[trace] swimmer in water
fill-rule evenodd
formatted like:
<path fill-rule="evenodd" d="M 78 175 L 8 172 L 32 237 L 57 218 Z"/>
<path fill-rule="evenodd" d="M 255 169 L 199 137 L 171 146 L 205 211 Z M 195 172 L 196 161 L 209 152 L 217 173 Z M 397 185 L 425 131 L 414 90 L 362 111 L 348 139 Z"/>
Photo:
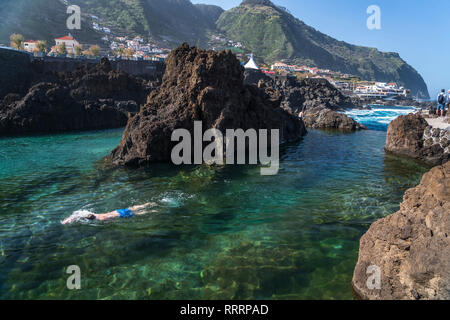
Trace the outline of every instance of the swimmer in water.
<path fill-rule="evenodd" d="M 80 215 L 73 215 L 61 222 L 64 225 L 73 223 L 79 220 L 80 218 L 85 219 L 92 221 L 96 220 L 99 221 L 104 221 L 119 218 L 130 218 L 136 215 L 137 216 L 144 215 L 148 213 L 153 213 L 158 211 L 154 210 L 150 212 L 146 210 L 149 207 L 154 207 L 158 205 L 155 203 L 147 203 L 147 204 L 135 206 L 125 209 L 118 210 L 108 213 L 102 214 L 98 214 L 88 213 Z"/>

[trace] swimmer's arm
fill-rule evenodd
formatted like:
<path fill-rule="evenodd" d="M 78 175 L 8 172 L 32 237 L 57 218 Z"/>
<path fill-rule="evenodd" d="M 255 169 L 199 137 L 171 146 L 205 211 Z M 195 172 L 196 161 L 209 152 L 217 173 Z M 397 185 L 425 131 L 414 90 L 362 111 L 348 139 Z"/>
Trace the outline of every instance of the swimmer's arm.
<path fill-rule="evenodd" d="M 72 218 L 70 217 L 68 218 L 67 218 L 63 221 L 60 223 L 64 225 L 72 223 Z"/>

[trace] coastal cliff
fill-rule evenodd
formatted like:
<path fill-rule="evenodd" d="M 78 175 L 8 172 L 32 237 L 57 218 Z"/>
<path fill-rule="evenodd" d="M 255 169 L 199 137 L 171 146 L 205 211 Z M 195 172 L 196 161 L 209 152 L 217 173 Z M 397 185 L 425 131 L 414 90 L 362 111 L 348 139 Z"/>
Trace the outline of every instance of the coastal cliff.
<path fill-rule="evenodd" d="M 431 165 L 437 165 L 442 164 L 450 160 L 450 131 L 430 127 L 424 117 L 419 114 L 410 114 L 405 116 L 401 116 L 392 121 L 389 125 L 387 135 L 386 146 L 385 148 L 387 152 L 416 159 Z"/>
<path fill-rule="evenodd" d="M 222 133 L 227 129 L 279 129 L 281 141 L 296 141 L 306 133 L 304 123 L 297 117 L 280 108 L 281 94 L 273 92 L 269 93 L 256 87 L 244 85 L 244 74 L 243 69 L 236 57 L 229 51 L 218 52 L 201 50 L 190 46 L 185 43 L 170 54 L 166 62 L 166 71 L 160 88 L 151 93 L 147 100 L 147 104 L 129 121 L 120 144 L 111 154 L 112 161 L 117 165 L 139 166 L 154 162 L 168 162 L 171 158 L 171 151 L 175 143 L 170 140 L 173 131 L 181 128 L 186 129 L 192 134 L 194 126 L 194 121 L 201 121 L 204 130 L 212 128 L 219 129 Z"/>
<path fill-rule="evenodd" d="M 355 269 L 352 284 L 357 298 L 375 300 L 450 300 L 450 161 L 442 166 L 435 167 L 423 177 L 419 186 L 406 192 L 400 211 L 374 223 L 360 241 L 359 259 Z M 367 284 L 372 271 L 368 271 L 371 265 L 379 268 L 380 283 L 378 287 L 371 288 Z"/>

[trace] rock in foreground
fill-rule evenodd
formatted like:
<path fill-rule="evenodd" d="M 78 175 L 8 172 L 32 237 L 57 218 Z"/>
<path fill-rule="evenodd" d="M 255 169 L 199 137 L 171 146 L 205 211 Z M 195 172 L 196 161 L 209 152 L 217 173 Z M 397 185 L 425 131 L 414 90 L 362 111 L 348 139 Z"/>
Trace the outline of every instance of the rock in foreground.
<path fill-rule="evenodd" d="M 386 151 L 399 155 L 413 158 L 431 165 L 437 165 L 442 164 L 450 160 L 450 134 L 448 131 L 430 127 L 425 119 L 419 114 L 410 114 L 405 116 L 401 116 L 392 121 L 388 128 L 386 144 Z"/>
<path fill-rule="evenodd" d="M 171 141 L 172 132 L 176 129 L 187 129 L 193 137 L 194 121 L 202 121 L 204 131 L 211 128 L 219 129 L 223 134 L 228 129 L 280 129 L 280 136 L 282 141 L 292 141 L 297 140 L 306 133 L 303 122 L 299 119 L 280 108 L 281 95 L 269 95 L 264 91 L 252 86 L 245 86 L 243 82 L 244 78 L 243 69 L 234 55 L 230 52 L 222 52 L 204 51 L 184 44 L 177 49 L 171 52 L 166 62 L 166 70 L 161 87 L 149 95 L 147 103 L 138 114 L 129 120 L 120 145 L 113 151 L 111 156 L 114 163 L 120 165 L 138 166 L 154 162 L 169 162 L 171 158 L 171 150 L 177 143 Z"/>
<path fill-rule="evenodd" d="M 321 108 L 317 108 L 306 111 L 304 119 L 305 124 L 308 128 L 321 129 L 335 129 L 346 132 L 350 132 L 360 130 L 367 130 L 367 128 L 353 119 L 342 113 L 337 112 L 329 109 Z"/>
<path fill-rule="evenodd" d="M 436 168 L 425 174 L 419 186 L 406 192 L 400 211 L 374 223 L 362 238 L 360 244 L 359 259 L 354 272 L 353 285 L 354 291 L 359 298 L 376 300 L 377 299 L 390 300 L 394 299 L 425 300 L 450 299 L 450 162 Z M 369 266 L 376 266 L 380 268 L 381 284 L 380 289 L 368 289 L 367 282 L 370 275 L 366 273 Z"/>

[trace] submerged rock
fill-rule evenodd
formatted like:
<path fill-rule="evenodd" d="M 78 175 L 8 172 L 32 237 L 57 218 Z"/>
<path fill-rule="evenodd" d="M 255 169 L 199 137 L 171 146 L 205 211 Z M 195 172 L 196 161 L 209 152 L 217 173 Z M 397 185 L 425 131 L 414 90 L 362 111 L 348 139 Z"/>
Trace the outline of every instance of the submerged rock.
<path fill-rule="evenodd" d="M 230 52 L 205 51 L 184 44 L 172 52 L 166 60 L 166 70 L 161 87 L 153 92 L 148 96 L 147 103 L 138 114 L 129 120 L 120 145 L 112 152 L 111 157 L 115 164 L 138 166 L 153 162 L 169 162 L 171 158 L 171 150 L 177 143 L 171 141 L 172 132 L 176 129 L 187 129 L 192 135 L 195 121 L 201 121 L 204 129 L 217 128 L 224 134 L 226 129 L 280 129 L 280 136 L 282 141 L 293 141 L 298 139 L 306 133 L 305 126 L 301 120 L 280 108 L 281 95 L 269 95 L 264 91 L 252 86 L 244 85 L 243 69 L 234 55 Z"/>
<path fill-rule="evenodd" d="M 359 259 L 354 272 L 353 285 L 354 291 L 358 298 L 392 300 L 402 299 L 419 300 L 450 300 L 450 162 L 445 164 L 434 168 L 424 176 L 419 186 L 406 192 L 400 211 L 374 223 L 360 241 Z M 366 285 L 370 275 L 367 270 L 371 266 L 379 267 L 381 283 L 378 288 Z"/>
<path fill-rule="evenodd" d="M 305 111 L 304 124 L 309 128 L 320 129 L 335 129 L 346 132 L 350 132 L 360 130 L 367 130 L 367 127 L 359 123 L 353 119 L 342 113 L 337 112 L 329 109 L 323 108 L 318 108 L 314 109 Z"/>
<path fill-rule="evenodd" d="M 219 253 L 214 261 L 206 266 L 201 275 L 204 286 L 202 293 L 203 298 L 208 299 L 257 299 L 263 296 L 282 296 L 295 290 L 295 283 L 294 278 L 303 272 L 309 271 L 311 267 L 301 263 L 305 260 L 304 253 L 282 246 L 270 248 L 265 247 L 258 243 L 243 242 L 235 247 L 230 248 Z"/>
<path fill-rule="evenodd" d="M 394 154 L 410 157 L 424 162 L 431 165 L 438 165 L 449 161 L 450 157 L 449 148 L 447 142 L 450 137 L 448 131 L 430 127 L 425 119 L 419 114 L 411 114 L 398 117 L 389 124 L 385 150 Z"/>
<path fill-rule="evenodd" d="M 124 127 L 128 120 L 128 116 L 139 111 L 139 104 L 144 103 L 146 97 L 153 89 L 152 84 L 140 79 L 119 71 L 113 71 L 107 59 L 103 59 L 95 68 L 82 67 L 72 73 L 55 73 L 43 74 L 39 77 L 48 81 L 39 82 L 30 88 L 27 94 L 22 97 L 17 94 L 8 94 L 0 103 L 0 135 L 31 133 L 42 133 L 61 132 L 75 130 L 88 130 Z"/>

